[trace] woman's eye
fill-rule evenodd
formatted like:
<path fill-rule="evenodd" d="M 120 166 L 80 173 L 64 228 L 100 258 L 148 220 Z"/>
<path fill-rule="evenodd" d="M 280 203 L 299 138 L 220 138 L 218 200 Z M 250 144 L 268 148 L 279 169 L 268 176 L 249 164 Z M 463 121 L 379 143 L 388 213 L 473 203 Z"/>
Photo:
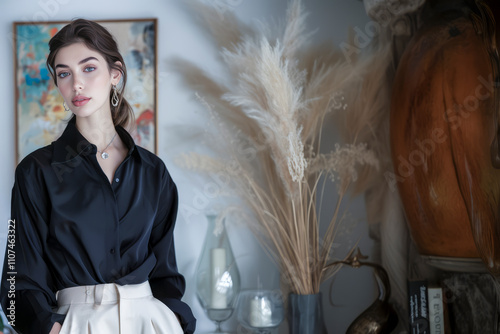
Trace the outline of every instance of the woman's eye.
<path fill-rule="evenodd" d="M 91 72 L 95 70 L 97 68 L 90 66 L 88 67 L 87 67 L 83 70 L 86 72 Z"/>
<path fill-rule="evenodd" d="M 62 72 L 57 75 L 59 78 L 64 78 L 68 76 L 70 74 L 67 72 Z"/>

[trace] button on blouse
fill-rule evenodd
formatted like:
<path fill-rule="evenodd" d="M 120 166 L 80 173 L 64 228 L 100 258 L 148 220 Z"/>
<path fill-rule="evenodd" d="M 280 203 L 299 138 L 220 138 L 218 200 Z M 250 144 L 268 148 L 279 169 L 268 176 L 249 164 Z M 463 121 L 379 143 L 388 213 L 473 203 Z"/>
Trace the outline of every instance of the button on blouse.
<path fill-rule="evenodd" d="M 178 200 L 176 187 L 161 159 L 144 149 L 135 145 L 127 131 L 117 126 L 116 131 L 129 150 L 128 155 L 116 170 L 114 182 L 110 183 L 97 162 L 96 154 L 97 148 L 80 135 L 72 118 L 59 139 L 51 144 L 28 155 L 16 168 L 15 181 L 12 193 L 12 218 L 15 222 L 15 279 L 16 297 L 9 296 L 8 276 L 9 268 L 5 259 L 0 296 L 4 311 L 14 301 L 16 312 L 15 329 L 21 333 L 48 333 L 54 322 L 63 322 L 65 317 L 52 311 L 57 306 L 55 292 L 68 287 L 106 283 L 137 284 L 149 280 L 154 295 L 179 316 L 185 333 L 194 333 L 196 322 L 188 305 L 181 301 L 185 288 L 185 278 L 178 272 L 174 246 L 173 233 L 177 212 Z"/>

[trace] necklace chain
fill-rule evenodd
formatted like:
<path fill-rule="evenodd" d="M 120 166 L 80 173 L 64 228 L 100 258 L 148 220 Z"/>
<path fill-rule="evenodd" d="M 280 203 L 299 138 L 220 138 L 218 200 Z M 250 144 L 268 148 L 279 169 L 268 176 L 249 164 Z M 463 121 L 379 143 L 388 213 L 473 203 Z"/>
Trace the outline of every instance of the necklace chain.
<path fill-rule="evenodd" d="M 97 150 L 100 154 L 101 152 L 101 156 L 103 159 L 107 159 L 109 156 L 110 155 L 106 152 L 105 152 L 106 150 L 111 144 L 115 138 L 117 133 L 115 131 L 115 133 L 113 137 L 106 147 L 101 151 Z"/>

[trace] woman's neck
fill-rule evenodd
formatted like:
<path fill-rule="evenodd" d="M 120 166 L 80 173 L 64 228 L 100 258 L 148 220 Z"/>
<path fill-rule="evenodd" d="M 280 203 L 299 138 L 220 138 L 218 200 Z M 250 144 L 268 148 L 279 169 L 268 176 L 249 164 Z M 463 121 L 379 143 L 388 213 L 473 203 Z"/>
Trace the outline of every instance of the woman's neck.
<path fill-rule="evenodd" d="M 116 133 L 115 127 L 111 117 L 111 115 L 108 117 L 91 117 L 93 116 L 85 117 L 80 117 L 76 116 L 76 126 L 80 133 L 91 143 L 97 146 L 97 150 L 103 150 L 112 140 Z"/>

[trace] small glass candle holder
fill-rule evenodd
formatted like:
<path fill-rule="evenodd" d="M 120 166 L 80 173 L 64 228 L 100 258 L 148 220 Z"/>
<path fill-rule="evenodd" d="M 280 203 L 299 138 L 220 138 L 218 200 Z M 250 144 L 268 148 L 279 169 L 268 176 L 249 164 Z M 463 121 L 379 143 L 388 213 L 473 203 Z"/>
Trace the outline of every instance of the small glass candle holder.
<path fill-rule="evenodd" d="M 240 292 L 238 306 L 238 320 L 242 326 L 254 333 L 265 334 L 271 333 L 273 329 L 277 328 L 281 323 L 284 317 L 283 304 L 283 298 L 281 292 L 278 290 L 248 290 Z"/>

